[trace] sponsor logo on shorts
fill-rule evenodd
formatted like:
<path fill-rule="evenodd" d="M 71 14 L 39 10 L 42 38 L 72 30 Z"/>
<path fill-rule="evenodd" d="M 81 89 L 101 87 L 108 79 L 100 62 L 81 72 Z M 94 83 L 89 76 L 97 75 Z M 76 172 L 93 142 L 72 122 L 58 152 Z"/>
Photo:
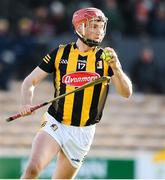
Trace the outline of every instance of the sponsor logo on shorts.
<path fill-rule="evenodd" d="M 41 125 L 41 127 L 44 127 L 46 125 L 47 121 L 44 121 Z"/>
<path fill-rule="evenodd" d="M 52 131 L 56 131 L 58 128 L 56 124 L 52 124 L 50 127 L 54 130 Z"/>
<path fill-rule="evenodd" d="M 79 87 L 85 84 L 94 80 L 98 79 L 101 76 L 97 73 L 93 72 L 88 72 L 80 71 L 78 72 L 70 73 L 63 76 L 62 78 L 62 82 L 65 84 L 76 87 Z"/>
<path fill-rule="evenodd" d="M 80 162 L 80 160 L 78 159 L 71 158 L 71 160 L 76 162 Z"/>

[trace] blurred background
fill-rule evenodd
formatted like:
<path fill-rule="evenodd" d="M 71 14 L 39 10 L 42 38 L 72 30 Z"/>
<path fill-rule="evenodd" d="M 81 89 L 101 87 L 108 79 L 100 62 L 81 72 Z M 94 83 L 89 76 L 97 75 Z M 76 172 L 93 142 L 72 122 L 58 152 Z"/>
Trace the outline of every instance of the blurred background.
<path fill-rule="evenodd" d="M 122 179 L 126 178 L 131 179 L 161 179 L 165 178 L 165 99 L 165 8 L 165 0 L 85 0 L 81 1 L 75 0 L 66 1 L 62 0 L 0 0 L 0 118 L 0 178 L 19 178 L 27 162 L 32 140 L 40 125 L 40 118 L 45 108 L 28 117 L 20 119 L 10 123 L 5 123 L 5 118 L 16 113 L 19 108 L 20 92 L 21 82 L 41 61 L 42 57 L 59 45 L 74 41 L 78 38 L 74 33 L 71 22 L 73 13 L 79 8 L 90 7 L 96 7 L 101 9 L 109 19 L 107 29 L 107 33 L 101 47 L 112 46 L 117 52 L 123 68 L 133 82 L 134 92 L 133 96 L 128 100 L 120 97 L 116 94 L 115 90 L 111 87 L 103 117 L 97 128 L 95 139 L 90 152 L 86 160 L 77 177 L 78 178 L 97 178 Z M 46 101 L 53 97 L 53 87 L 50 76 L 36 89 L 34 97 L 34 104 Z M 41 178 L 50 178 L 52 172 L 55 167 L 54 160 L 41 175 Z"/>

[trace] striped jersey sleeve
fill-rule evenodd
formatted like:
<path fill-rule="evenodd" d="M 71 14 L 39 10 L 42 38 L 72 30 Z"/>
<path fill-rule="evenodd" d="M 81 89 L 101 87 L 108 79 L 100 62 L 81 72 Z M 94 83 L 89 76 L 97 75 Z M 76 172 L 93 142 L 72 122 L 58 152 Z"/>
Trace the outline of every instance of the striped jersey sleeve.
<path fill-rule="evenodd" d="M 56 56 L 57 54 L 58 48 L 55 49 L 50 53 L 43 57 L 42 61 L 39 65 L 39 67 L 43 70 L 48 73 L 51 73 L 55 71 L 54 65 Z"/>

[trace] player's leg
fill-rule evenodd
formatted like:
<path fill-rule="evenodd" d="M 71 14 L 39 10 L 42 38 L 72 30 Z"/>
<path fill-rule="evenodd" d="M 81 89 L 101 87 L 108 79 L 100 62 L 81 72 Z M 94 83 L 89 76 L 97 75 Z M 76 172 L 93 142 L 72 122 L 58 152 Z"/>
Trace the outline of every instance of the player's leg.
<path fill-rule="evenodd" d="M 42 131 L 38 132 L 33 142 L 32 146 L 32 150 L 30 158 L 26 169 L 23 174 L 21 178 L 24 179 L 30 179 L 37 178 L 46 165 L 50 162 L 55 155 L 59 152 L 60 148 L 59 144 L 47 133 L 45 131 Z"/>
<path fill-rule="evenodd" d="M 57 161 L 57 165 L 56 170 L 52 178 L 55 179 L 67 179 L 74 178 L 76 175 L 83 162 L 84 158 L 87 154 L 88 153 L 94 136 L 95 130 L 95 125 L 92 125 L 94 126 L 79 128 L 81 127 L 77 127 L 69 126 L 71 127 L 66 126 L 62 126 L 62 132 L 63 138 L 62 149 L 59 153 Z"/>
<path fill-rule="evenodd" d="M 62 150 L 61 150 L 58 156 L 58 159 L 57 160 L 55 173 L 53 174 L 52 179 L 70 179 L 75 177 L 80 167 L 80 166 L 77 168 L 73 167 L 73 166 L 66 156 L 63 152 Z"/>

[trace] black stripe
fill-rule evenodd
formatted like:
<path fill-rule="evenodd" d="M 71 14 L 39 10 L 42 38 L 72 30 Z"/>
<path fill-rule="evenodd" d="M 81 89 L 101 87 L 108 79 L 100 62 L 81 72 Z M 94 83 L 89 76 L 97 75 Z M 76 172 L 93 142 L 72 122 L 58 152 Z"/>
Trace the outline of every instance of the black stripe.
<path fill-rule="evenodd" d="M 94 86 L 94 90 L 93 94 L 92 101 L 90 109 L 89 119 L 86 124 L 87 127 L 88 125 L 96 123 L 96 118 L 98 115 L 98 106 L 100 94 L 101 90 L 102 84 L 99 84 Z M 101 49 L 99 50 L 98 50 L 96 54 L 95 69 L 96 73 L 100 74 L 101 78 L 103 75 L 104 70 L 103 61 L 102 63 L 102 69 L 97 69 L 97 67 L 98 61 L 102 61 L 100 58 L 101 55 L 103 50 Z"/>
<path fill-rule="evenodd" d="M 105 86 L 107 87 L 103 87 L 105 88 L 103 94 L 101 95 L 103 96 L 98 98 L 100 99 L 101 97 L 101 99 L 99 103 L 98 101 L 97 112 L 97 116 L 95 118 L 95 123 L 99 122 L 99 120 L 100 120 L 102 116 L 102 112 L 105 105 L 106 100 L 108 93 L 109 89 L 109 85 Z M 100 57 L 103 51 L 103 49 L 100 49 L 96 54 L 96 61 L 100 61 L 100 59 L 102 62 L 103 68 L 101 73 L 101 69 L 99 70 L 100 69 L 96 69 L 97 74 L 98 73 L 102 76 L 104 73 L 104 67 L 103 63 L 106 63 L 102 60 L 100 58 Z M 108 72 L 111 77 L 113 74 L 113 72 L 110 66 L 109 65 Z"/>
<path fill-rule="evenodd" d="M 84 90 L 81 91 L 77 92 L 76 92 L 74 96 L 74 101 L 73 105 L 72 118 L 71 125 L 78 126 L 80 125 L 81 117 L 82 109 L 84 94 Z M 87 56 L 83 56 L 79 55 L 78 58 L 78 60 L 87 61 Z M 78 65 L 78 61 L 77 63 L 77 67 L 76 71 L 85 71 L 86 69 L 86 65 L 83 69 L 79 69 Z"/>
<path fill-rule="evenodd" d="M 101 98 L 100 102 L 97 103 L 99 103 L 97 109 L 97 116 L 95 118 L 95 123 L 99 122 L 100 118 L 101 120 L 102 114 L 103 108 L 104 108 L 108 93 L 109 89 L 109 85 L 107 85 L 104 90 L 102 97 L 98 97 Z M 96 61 L 100 61 L 101 60 L 100 57 L 103 51 L 103 49 L 99 49 L 97 53 L 96 54 Z M 103 68 L 101 73 L 101 70 L 97 69 L 96 68 L 96 72 L 100 74 L 102 76 L 104 73 L 104 67 L 103 63 L 105 63 L 102 59 L 102 62 Z M 109 65 L 108 71 L 108 73 L 111 77 L 113 74 L 113 72 L 110 66 Z"/>
<path fill-rule="evenodd" d="M 67 68 L 67 64 L 61 64 L 63 63 L 59 64 L 60 74 L 60 91 L 59 95 L 61 95 L 65 93 L 66 93 L 66 84 L 62 83 L 62 78 L 66 73 Z M 58 106 L 54 116 L 55 117 L 57 121 L 62 122 L 63 118 L 64 107 L 65 97 L 61 99 L 59 99 L 58 104 Z M 68 44 L 64 49 L 64 51 L 62 55 L 61 59 L 68 60 L 70 52 L 71 46 L 71 44 Z M 55 110 L 56 106 L 55 108 L 54 106 L 54 112 Z"/>
<path fill-rule="evenodd" d="M 96 71 L 100 76 L 103 76 L 104 68 L 104 62 L 100 57 L 103 51 L 103 49 L 99 49 L 96 54 L 96 61 L 95 65 Z M 102 64 L 102 68 L 98 68 L 98 65 L 101 60 Z"/>
<path fill-rule="evenodd" d="M 98 110 L 97 115 L 95 119 L 95 122 L 99 122 L 102 116 L 102 112 L 104 108 L 108 93 L 109 89 L 109 85 L 108 84 L 105 88 L 100 101 L 98 105 Z"/>
<path fill-rule="evenodd" d="M 89 119 L 86 124 L 86 126 L 91 125 L 89 124 L 93 124 L 95 123 L 95 119 L 96 119 L 98 112 L 98 108 L 97 110 L 100 94 L 101 90 L 101 86 L 103 85 L 99 84 L 97 85 L 95 85 L 93 95 L 92 101 L 90 109 Z"/>

